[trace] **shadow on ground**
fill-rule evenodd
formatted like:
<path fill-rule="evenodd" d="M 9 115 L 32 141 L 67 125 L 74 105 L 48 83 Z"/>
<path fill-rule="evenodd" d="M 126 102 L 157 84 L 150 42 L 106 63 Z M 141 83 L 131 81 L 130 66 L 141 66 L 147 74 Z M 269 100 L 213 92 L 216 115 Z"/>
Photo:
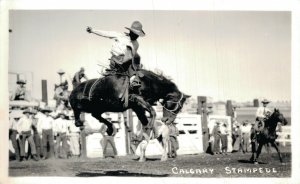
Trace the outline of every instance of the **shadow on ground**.
<path fill-rule="evenodd" d="M 141 173 L 129 172 L 125 170 L 116 170 L 112 171 L 108 171 L 90 172 L 81 172 L 76 174 L 75 176 L 80 177 L 91 177 L 108 176 L 125 176 L 132 177 L 130 176 L 143 177 L 166 177 L 170 175 L 166 174 L 149 174 Z"/>
<path fill-rule="evenodd" d="M 238 160 L 239 163 L 245 163 L 254 164 L 254 162 L 249 160 Z M 268 163 L 262 162 L 258 162 L 258 164 L 266 164 Z"/>

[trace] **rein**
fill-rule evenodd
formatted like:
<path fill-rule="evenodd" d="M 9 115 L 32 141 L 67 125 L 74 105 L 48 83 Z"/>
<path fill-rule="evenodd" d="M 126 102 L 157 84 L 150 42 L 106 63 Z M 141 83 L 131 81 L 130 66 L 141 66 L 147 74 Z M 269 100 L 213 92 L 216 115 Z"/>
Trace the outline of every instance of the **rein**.
<path fill-rule="evenodd" d="M 175 108 L 171 110 L 167 108 L 163 105 L 163 108 L 174 115 L 176 115 L 175 111 L 177 111 L 179 107 L 182 107 L 181 102 L 181 101 L 183 98 L 183 93 L 181 93 L 181 97 L 180 98 L 177 102 L 169 100 L 170 101 L 165 101 L 168 102 L 175 103 L 176 104 Z"/>

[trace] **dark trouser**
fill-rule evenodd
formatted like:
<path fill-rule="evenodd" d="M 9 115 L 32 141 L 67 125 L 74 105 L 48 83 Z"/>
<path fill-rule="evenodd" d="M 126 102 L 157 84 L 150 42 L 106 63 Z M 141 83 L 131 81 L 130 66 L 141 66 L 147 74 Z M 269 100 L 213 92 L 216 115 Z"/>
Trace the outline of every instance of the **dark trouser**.
<path fill-rule="evenodd" d="M 220 153 L 220 148 L 221 136 L 218 134 L 214 136 L 214 152 L 219 153 Z"/>
<path fill-rule="evenodd" d="M 49 130 L 43 129 L 42 132 L 42 141 L 43 153 L 43 157 L 47 158 L 48 157 L 47 150 L 47 143 L 49 142 L 50 151 L 49 156 L 49 157 L 53 157 L 54 153 L 54 138 L 52 129 L 47 129 Z"/>
<path fill-rule="evenodd" d="M 107 147 L 108 143 L 110 143 L 112 147 L 114 154 L 115 155 L 117 155 L 117 152 L 114 140 L 114 137 L 112 136 L 103 136 L 103 156 L 106 157 Z"/>
<path fill-rule="evenodd" d="M 31 131 L 25 131 L 27 132 L 22 132 L 20 136 L 21 142 L 20 148 L 21 152 L 20 154 L 21 156 L 25 156 L 25 144 L 26 140 L 27 140 L 30 146 L 31 152 L 34 156 L 36 153 L 36 148 L 33 138 L 33 134 L 32 136 Z"/>
<path fill-rule="evenodd" d="M 37 156 L 40 157 L 41 153 L 42 153 L 41 148 L 41 140 L 40 136 L 37 132 L 35 133 L 34 134 L 33 138 L 35 143 Z"/>
<path fill-rule="evenodd" d="M 169 154 L 170 156 L 175 157 L 177 156 L 177 152 L 176 152 L 179 148 L 179 146 L 177 138 L 173 136 L 170 136 L 169 145 Z"/>
<path fill-rule="evenodd" d="M 55 151 L 56 158 L 57 157 L 61 156 L 59 157 L 65 158 L 67 157 L 68 147 L 67 138 L 66 133 L 59 133 L 56 138 Z M 62 141 L 62 149 L 60 149 L 60 144 Z"/>
<path fill-rule="evenodd" d="M 12 143 L 13 149 L 14 147 L 16 159 L 19 159 L 20 157 L 20 152 L 18 142 L 16 138 L 16 137 L 18 133 L 16 130 L 12 130 L 10 135 L 9 137 Z"/>
<path fill-rule="evenodd" d="M 226 154 L 227 151 L 228 141 L 228 139 L 227 135 L 221 135 L 222 152 L 223 150 Z"/>

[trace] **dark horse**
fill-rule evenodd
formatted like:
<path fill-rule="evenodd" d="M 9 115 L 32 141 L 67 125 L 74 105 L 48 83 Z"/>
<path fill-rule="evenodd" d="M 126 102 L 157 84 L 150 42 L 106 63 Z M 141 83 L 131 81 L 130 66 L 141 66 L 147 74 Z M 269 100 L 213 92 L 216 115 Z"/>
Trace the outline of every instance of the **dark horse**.
<path fill-rule="evenodd" d="M 279 110 L 275 108 L 273 113 L 267 118 L 264 120 L 265 124 L 263 130 L 259 132 L 253 131 L 251 137 L 254 136 L 256 136 L 256 141 L 254 142 L 252 142 L 252 157 L 249 159 L 252 161 L 256 164 L 258 163 L 257 160 L 261 152 L 263 145 L 270 143 L 276 150 L 278 154 L 281 163 L 282 161 L 282 157 L 279 149 L 275 141 L 277 137 L 276 133 L 276 129 L 278 122 L 280 122 L 284 125 L 286 125 L 288 123 L 284 116 L 283 115 Z M 258 143 L 258 147 L 256 151 L 256 146 Z"/>
<path fill-rule="evenodd" d="M 139 74 L 141 83 L 141 87 L 137 90 L 129 90 L 128 101 L 127 105 L 125 105 L 126 97 L 126 90 L 129 89 L 128 84 L 129 76 L 121 73 L 112 75 L 109 75 L 102 78 L 89 80 L 82 83 L 75 88 L 71 93 L 69 98 L 71 106 L 74 112 L 76 126 L 81 126 L 84 124 L 80 119 L 80 113 L 83 112 L 90 113 L 97 119 L 108 126 L 108 130 L 112 128 L 111 124 L 112 123 L 100 116 L 105 112 L 122 112 L 128 109 L 132 109 L 136 114 L 146 132 L 150 133 L 153 127 L 156 115 L 156 113 L 152 106 L 158 101 L 161 101 L 163 108 L 163 116 L 162 121 L 167 124 L 173 122 L 180 111 L 184 103 L 189 96 L 186 95 L 179 91 L 177 87 L 174 83 L 163 76 L 153 73 L 154 72 L 140 69 Z M 150 115 L 150 121 L 146 115 L 147 111 Z"/>

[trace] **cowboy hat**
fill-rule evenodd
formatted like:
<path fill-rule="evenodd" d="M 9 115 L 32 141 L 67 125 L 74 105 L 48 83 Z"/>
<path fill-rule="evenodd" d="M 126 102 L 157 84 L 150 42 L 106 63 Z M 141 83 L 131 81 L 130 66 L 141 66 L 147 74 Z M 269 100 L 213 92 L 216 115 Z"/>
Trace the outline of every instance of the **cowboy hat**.
<path fill-rule="evenodd" d="M 16 82 L 18 84 L 26 84 L 26 81 L 21 79 Z"/>
<path fill-rule="evenodd" d="M 270 101 L 266 99 L 264 99 L 260 102 L 263 103 L 267 104 L 271 102 Z"/>
<path fill-rule="evenodd" d="M 23 111 L 23 114 L 27 114 L 25 113 L 32 114 L 36 114 L 33 110 L 27 109 Z"/>
<path fill-rule="evenodd" d="M 49 113 L 53 111 L 48 107 L 46 107 L 40 110 L 42 113 L 49 112 Z"/>
<path fill-rule="evenodd" d="M 144 35 L 145 37 L 145 33 L 142 29 L 142 24 L 138 21 L 134 21 L 131 26 L 130 28 L 126 27 L 125 28 L 131 31 L 139 36 L 143 37 Z"/>
<path fill-rule="evenodd" d="M 61 117 L 59 116 L 63 115 L 65 119 L 68 119 L 69 117 L 66 113 L 62 112 L 59 112 L 57 115 L 57 117 Z"/>
<path fill-rule="evenodd" d="M 61 69 L 59 69 L 57 73 L 60 75 L 66 74 L 64 73 L 66 72 Z"/>

